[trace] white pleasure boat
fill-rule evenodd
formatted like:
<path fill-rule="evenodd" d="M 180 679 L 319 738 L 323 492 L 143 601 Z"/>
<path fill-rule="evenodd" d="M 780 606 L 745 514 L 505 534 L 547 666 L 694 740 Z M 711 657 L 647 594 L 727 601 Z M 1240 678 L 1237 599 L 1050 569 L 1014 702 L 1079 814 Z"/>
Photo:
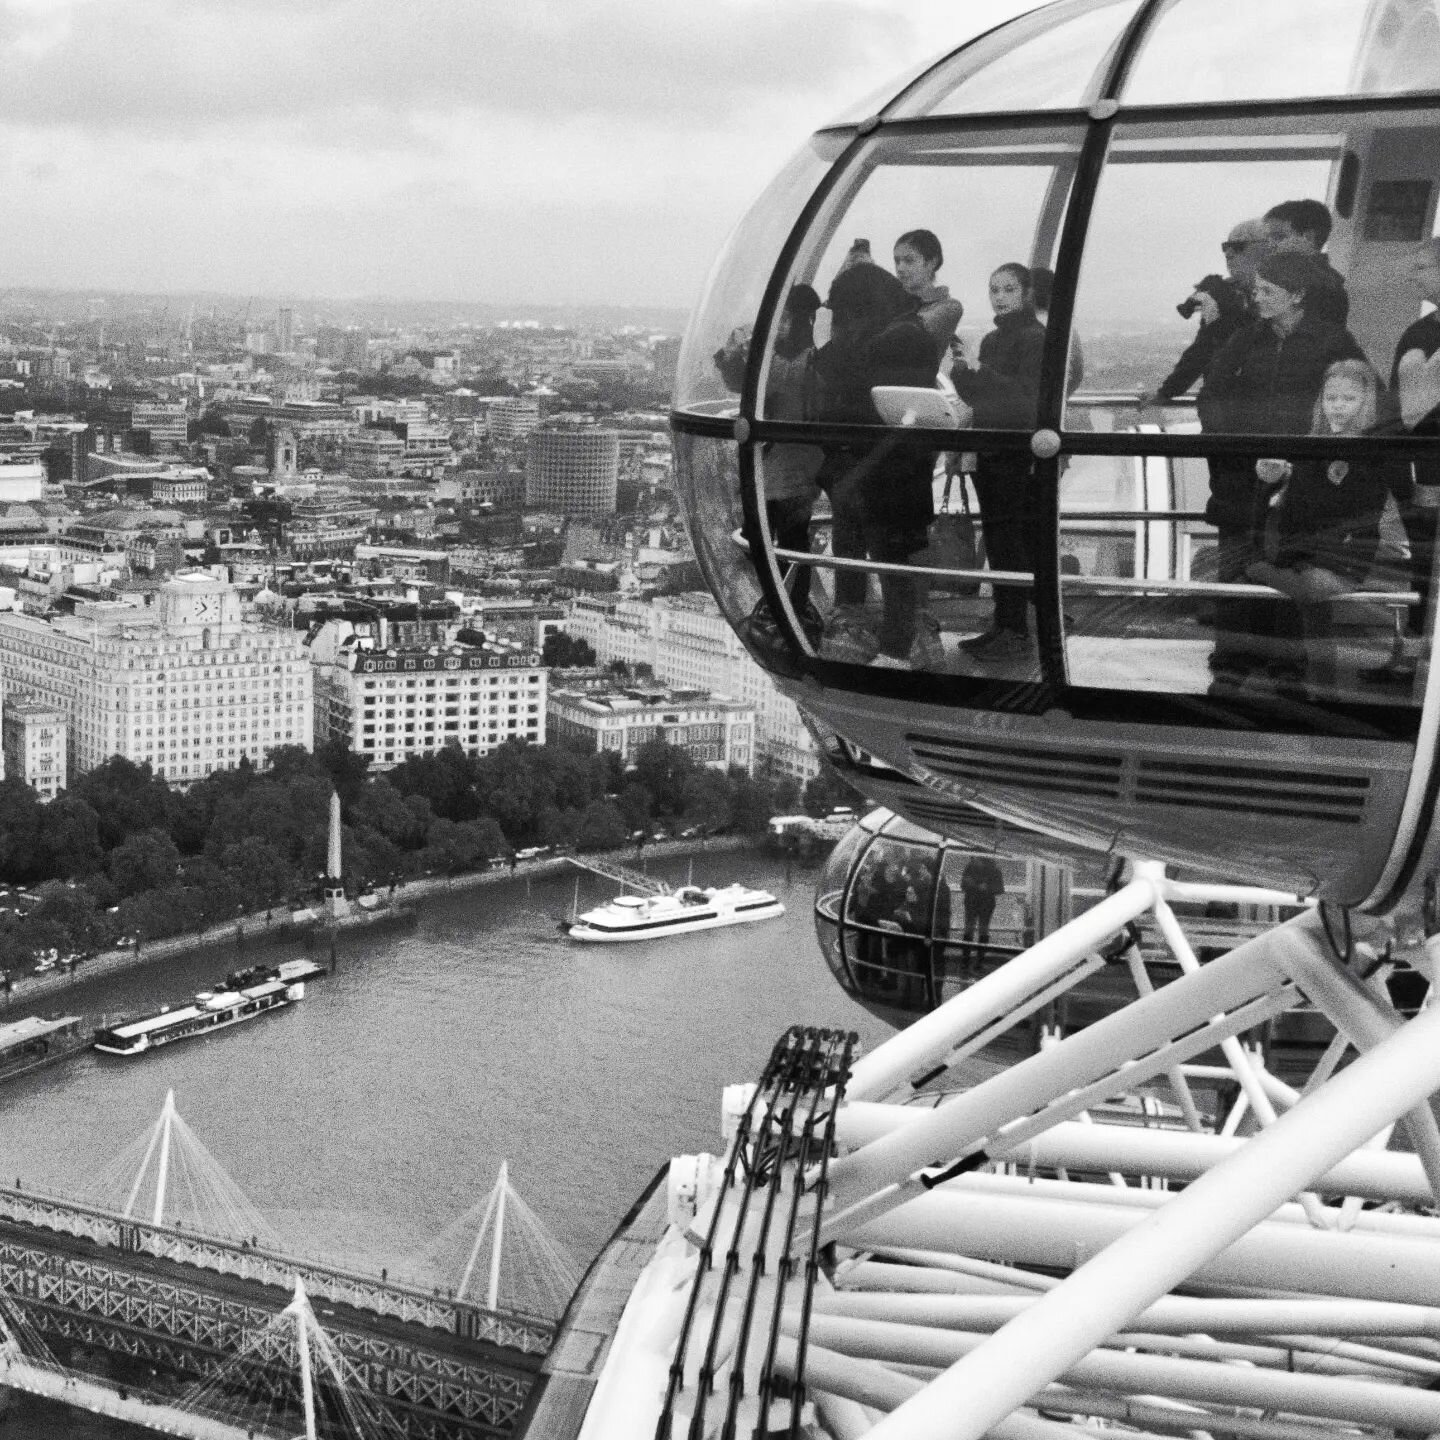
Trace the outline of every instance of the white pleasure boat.
<path fill-rule="evenodd" d="M 566 929 L 573 940 L 604 943 L 637 941 L 775 918 L 784 914 L 784 906 L 772 893 L 735 884 L 719 888 L 684 886 L 674 893 L 646 896 L 624 895 L 576 917 Z"/>

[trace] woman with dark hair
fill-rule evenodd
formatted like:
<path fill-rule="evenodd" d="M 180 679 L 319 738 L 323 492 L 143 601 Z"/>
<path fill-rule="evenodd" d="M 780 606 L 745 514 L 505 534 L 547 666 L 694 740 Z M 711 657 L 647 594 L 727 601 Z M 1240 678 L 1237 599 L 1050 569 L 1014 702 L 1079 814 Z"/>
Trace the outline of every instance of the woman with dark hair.
<path fill-rule="evenodd" d="M 906 232 L 895 243 L 893 255 L 896 278 L 917 304 L 916 315 L 935 344 L 937 366 L 945 353 L 963 315 L 963 305 L 951 297 L 947 287 L 935 283 L 936 273 L 943 263 L 943 252 L 939 239 L 928 229 L 915 229 Z"/>
<path fill-rule="evenodd" d="M 972 408 L 975 429 L 1031 429 L 1035 422 L 1045 332 L 1035 313 L 1032 274 L 1025 265 L 1010 261 L 990 276 L 989 289 L 996 327 L 982 339 L 976 364 L 959 355 L 951 377 L 959 396 Z M 991 570 L 1032 571 L 1028 529 L 1032 484 L 1031 458 L 1025 451 L 980 452 L 974 477 L 988 562 Z M 984 633 L 960 644 L 970 658 L 1003 661 L 1029 656 L 1028 593 L 1023 587 L 995 584 L 993 623 Z"/>
<path fill-rule="evenodd" d="M 815 355 L 815 370 L 820 383 L 820 419 L 833 424 L 875 425 L 880 419 L 870 392 L 877 386 L 931 387 L 935 384 L 936 360 L 930 338 L 914 313 L 909 296 L 896 278 L 874 264 L 860 264 L 839 272 L 830 287 L 831 339 Z M 837 557 L 904 565 L 925 546 L 933 512 L 931 486 L 934 452 L 907 441 L 901 432 L 869 445 L 829 445 L 816 481 L 830 496 L 832 511 L 832 552 Z M 825 657 L 892 668 L 910 668 L 917 663 L 915 648 L 920 592 L 919 577 L 901 572 L 880 573 L 883 614 L 878 634 L 871 633 L 863 612 L 870 578 L 863 570 L 840 569 L 835 580 L 836 612 L 826 633 Z"/>

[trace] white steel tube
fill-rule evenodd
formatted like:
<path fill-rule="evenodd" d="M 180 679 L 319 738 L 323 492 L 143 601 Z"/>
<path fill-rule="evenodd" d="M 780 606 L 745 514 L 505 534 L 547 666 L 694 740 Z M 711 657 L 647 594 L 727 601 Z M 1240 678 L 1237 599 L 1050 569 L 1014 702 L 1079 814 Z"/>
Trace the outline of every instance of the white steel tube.
<path fill-rule="evenodd" d="M 1197 1133 L 1204 1131 L 1205 1127 L 1182 1067 L 1173 1065 L 1164 1073 L 1180 1106 L 1188 1128 Z M 1153 994 L 1155 989 L 1138 946 L 1131 945 L 1126 948 L 1125 959 L 1138 995 L 1142 996 Z"/>
<path fill-rule="evenodd" d="M 1062 1168 L 1090 1172 L 1118 1172 L 1190 1181 L 1249 1143 L 1241 1138 L 1113 1125 L 1090 1125 L 1064 1120 L 1018 1146 L 994 1145 L 990 1152 L 994 1157 L 1045 1169 Z M 1432 1201 L 1429 1183 L 1414 1153 L 1362 1150 L 1346 1157 L 1315 1181 L 1314 1188 L 1323 1193 L 1423 1205 Z M 836 1134 L 842 1146 L 858 1147 L 926 1116 L 929 1110 L 864 1102 L 844 1106 L 837 1117 Z"/>
<path fill-rule="evenodd" d="M 1306 993 L 1358 1050 L 1372 1049 L 1405 1023 L 1397 1013 L 1344 966 L 1327 962 L 1328 951 L 1308 955 L 1296 954 L 1290 973 L 1305 986 Z M 1404 1117 L 1406 1128 L 1431 1185 L 1434 1202 L 1440 1202 L 1440 1127 L 1428 1102 Z M 1316 914 L 1312 922 L 1318 930 L 1321 922 Z"/>
<path fill-rule="evenodd" d="M 858 1099 L 880 1099 L 901 1089 L 912 1079 L 932 1069 L 974 1033 L 1017 1009 L 1031 993 L 1075 969 L 1077 979 L 1094 968 L 1089 953 L 1153 904 L 1156 891 L 1151 880 L 1136 880 L 978 981 L 935 1010 L 919 1018 L 857 1062 L 847 1086 L 847 1096 Z"/>
<path fill-rule="evenodd" d="M 1052 1199 L 1032 1199 L 1010 1193 L 980 1193 L 948 1185 L 854 1228 L 837 1227 L 838 1242 L 864 1251 L 897 1247 L 933 1250 L 964 1246 L 965 1253 L 996 1261 L 1065 1271 L 1079 1267 L 1137 1235 L 1168 1229 L 1167 1218 L 1208 1176 L 1153 1210 Z M 1263 1215 L 1218 1246 L 1207 1245 L 1187 1275 L 1206 1285 L 1333 1295 L 1427 1305 L 1440 1291 L 1440 1246 L 1432 1240 L 1356 1231 L 1343 1233 L 1263 1219 Z M 1210 1222 L 1194 1224 L 1204 1236 L 1248 1206 L 1247 1196 L 1236 1195 Z M 1186 1252 L 1200 1249 L 1199 1237 L 1188 1236 Z M 1128 1314 L 1113 1330 L 1130 1321 Z"/>
<path fill-rule="evenodd" d="M 1134 1318 L 1134 1328 L 1154 1333 L 1281 1336 L 1293 1330 L 1313 1337 L 1380 1336 L 1440 1336 L 1440 1310 L 1430 1306 L 1344 1300 L 1241 1300 L 1164 1296 Z M 814 1296 L 815 1313 L 831 1313 L 926 1326 L 989 1331 L 1004 1324 L 1035 1303 L 1039 1296 L 913 1293 L 837 1290 Z"/>
<path fill-rule="evenodd" d="M 1039 1401 L 1047 1411 L 1076 1414 L 1172 1429 L 1187 1429 L 1192 1435 L 1201 1430 L 1233 1436 L 1240 1440 L 1337 1440 L 1337 1430 L 1326 1424 L 1309 1425 L 1259 1418 L 1249 1414 L 1240 1415 L 1210 1408 L 1202 1410 L 1147 1403 L 1145 1399 L 1101 1395 L 1051 1385 L 1042 1392 Z M 1353 1440 L 1353 1434 L 1347 1434 L 1344 1440 Z"/>
<path fill-rule="evenodd" d="M 1404 1428 L 1430 1435 L 1440 1428 L 1440 1394 L 1410 1386 L 1252 1368 L 1208 1361 L 1096 1350 L 1074 1360 L 1062 1374 L 1067 1384 L 1132 1393 L 1157 1393 L 1202 1403 L 1247 1406 L 1368 1425 Z M 992 1336 L 811 1314 L 811 1343 L 864 1360 L 955 1366 L 996 1343 Z M 943 1382 L 943 1376 L 894 1412 L 872 1432 L 874 1440 L 888 1440 L 889 1435 L 959 1436 L 969 1433 L 974 1422 L 964 1406 L 950 1413 L 951 1430 L 899 1430 L 899 1422 Z"/>
<path fill-rule="evenodd" d="M 820 1391 L 888 1412 L 924 1388 L 924 1382 L 885 1365 L 862 1361 L 810 1343 L 807 1347 L 804 1377 L 797 1376 L 797 1345 L 792 1337 L 782 1335 L 777 1343 L 775 1369 L 788 1379 L 802 1378 L 808 1390 Z M 1024 1412 L 1016 1412 L 991 1428 L 990 1433 L 997 1440 L 1074 1440 L 1071 1426 L 1045 1420 Z"/>
<path fill-rule="evenodd" d="M 1241 1237 L 1288 1196 L 1305 1187 L 1397 1116 L 1424 1102 L 1440 1083 L 1440 1006 L 1418 1016 L 1254 1138 L 1241 1151 L 1207 1173 L 1062 1283 L 876 1427 L 873 1440 L 974 1440 L 1115 1331 Z M 1314 950 L 1292 921 L 1267 937 L 1273 950 Z M 1325 1235 L 1276 1226 L 1315 1239 L 1353 1241 L 1359 1237 Z M 1432 1282 L 1425 1299 L 1438 1293 Z"/>
<path fill-rule="evenodd" d="M 1239 1010 L 1253 1002 L 1270 1002 L 1266 1013 L 1234 1021 L 1239 1029 L 1292 1004 L 1293 991 L 1284 989 L 1288 978 L 1270 959 L 1275 939 L 1302 922 L 1298 920 L 1233 950 L 1195 975 L 1188 975 L 966 1091 L 910 1125 L 830 1164 L 829 1197 L 832 1214 L 890 1187 L 901 1187 L 921 1168 L 964 1156 L 1013 1120 L 1028 1116 L 1026 1130 L 1040 1131 L 1091 1103 L 1083 1087 L 1114 1081 L 1107 1093 L 1129 1088 L 1215 1042 L 1200 1030 L 1214 1015 Z M 1313 936 L 1302 935 L 1294 943 L 1314 944 Z M 888 1204 L 903 1203 L 904 1193 L 889 1198 Z M 1166 1053 L 1163 1047 L 1177 1045 L 1179 1054 Z"/>

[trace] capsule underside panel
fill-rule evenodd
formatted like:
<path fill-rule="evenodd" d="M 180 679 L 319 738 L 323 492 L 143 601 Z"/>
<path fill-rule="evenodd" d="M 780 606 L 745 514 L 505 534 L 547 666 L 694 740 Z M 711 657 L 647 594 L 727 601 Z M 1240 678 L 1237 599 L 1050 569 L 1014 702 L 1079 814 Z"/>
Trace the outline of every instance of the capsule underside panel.
<path fill-rule="evenodd" d="M 1356 903 L 1371 891 L 1388 856 L 1409 781 L 1413 748 L 1401 743 L 1264 734 L 1230 734 L 1222 754 L 1211 731 L 1130 726 L 1094 727 L 1062 718 L 989 713 L 893 702 L 834 691 L 797 693 L 800 703 L 855 744 L 895 765 L 922 788 L 857 779 L 875 799 L 923 826 L 960 837 L 974 828 L 962 809 L 971 805 L 1091 850 L 1145 856 L 1204 869 L 1239 882 L 1263 881 L 1278 888 Z"/>

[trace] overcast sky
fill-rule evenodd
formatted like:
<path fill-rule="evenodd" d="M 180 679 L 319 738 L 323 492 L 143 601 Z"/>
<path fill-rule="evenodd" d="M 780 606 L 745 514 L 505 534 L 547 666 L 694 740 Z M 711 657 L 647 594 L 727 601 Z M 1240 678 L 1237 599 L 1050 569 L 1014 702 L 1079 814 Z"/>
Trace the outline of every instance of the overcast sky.
<path fill-rule="evenodd" d="M 724 236 L 768 179 L 811 131 L 905 68 L 1035 4 L 1030 0 L 321 0 L 0 0 L 0 285 L 159 291 L 183 289 L 492 301 L 690 305 Z"/>

